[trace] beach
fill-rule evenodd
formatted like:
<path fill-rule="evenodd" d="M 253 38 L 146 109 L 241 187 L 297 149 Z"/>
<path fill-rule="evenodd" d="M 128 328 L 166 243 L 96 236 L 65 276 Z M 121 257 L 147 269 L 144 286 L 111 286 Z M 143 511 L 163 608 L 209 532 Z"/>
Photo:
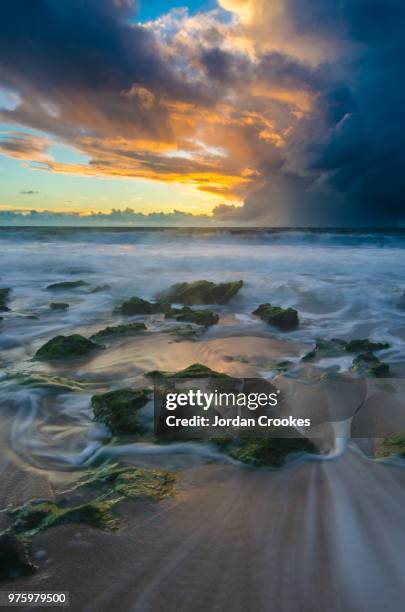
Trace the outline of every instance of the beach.
<path fill-rule="evenodd" d="M 304 453 L 287 458 L 282 467 L 246 465 L 211 441 L 161 443 L 153 434 L 153 397 L 139 410 L 144 435 L 112 435 L 104 423 L 94 420 L 91 397 L 115 390 L 152 388 L 149 372 L 177 373 L 196 363 L 228 376 L 294 382 L 316 375 L 352 375 L 357 352 L 338 348 L 324 352 L 319 342 L 338 338 L 345 343 L 362 338 L 374 343 L 378 364 L 388 364 L 391 378 L 401 380 L 405 371 L 405 333 L 404 284 L 401 263 L 405 248 L 405 232 L 340 231 L 192 230 L 134 230 L 126 228 L 0 228 L 0 286 L 12 288 L 0 324 L 1 510 L 15 508 L 33 499 L 68 500 L 68 492 L 86 475 L 110 462 L 135 468 L 166 471 L 176 475 L 174 490 L 155 499 L 128 499 L 116 507 L 119 529 L 99 529 L 79 522 L 53 526 L 30 537 L 30 555 L 38 570 L 9 584 L 25 590 L 69 590 L 73 610 L 212 610 L 355 611 L 400 610 L 404 594 L 403 577 L 405 460 L 378 460 L 364 443 L 337 428 L 320 454 Z M 243 287 L 226 303 L 197 306 L 218 315 L 218 323 L 207 326 L 178 321 L 158 312 L 125 316 L 119 306 L 134 295 L 153 304 L 158 294 L 175 284 L 202 280 L 220 284 L 243 280 Z M 36 352 L 55 336 L 77 334 L 89 339 L 108 327 L 144 323 L 139 332 L 103 340 L 103 347 L 75 360 L 36 360 Z M 300 324 L 289 332 L 276 328 L 252 313 L 264 302 L 298 311 Z M 0 513 L 1 528 L 7 528 L 7 514 Z M 48 288 L 57 283 L 68 283 L 56 289 Z M 49 308 L 55 302 L 68 308 Z"/>

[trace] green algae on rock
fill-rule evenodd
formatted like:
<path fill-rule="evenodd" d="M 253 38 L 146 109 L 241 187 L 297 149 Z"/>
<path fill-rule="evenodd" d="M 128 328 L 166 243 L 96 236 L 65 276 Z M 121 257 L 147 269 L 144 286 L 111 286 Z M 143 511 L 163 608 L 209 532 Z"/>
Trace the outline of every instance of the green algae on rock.
<path fill-rule="evenodd" d="M 147 373 L 146 376 L 153 378 L 172 378 L 176 379 L 199 378 L 221 378 L 226 380 L 230 380 L 230 377 L 228 375 L 211 370 L 209 367 L 196 363 L 198 364 L 193 364 L 182 370 L 175 373 L 164 372 L 159 370 L 155 370 Z"/>
<path fill-rule="evenodd" d="M 144 323 L 131 323 L 129 324 L 125 324 L 114 326 L 109 326 L 97 332 L 90 337 L 91 340 L 97 341 L 106 339 L 110 338 L 114 338 L 130 336 L 136 335 L 140 332 L 144 331 L 147 329 Z"/>
<path fill-rule="evenodd" d="M 257 439 L 246 440 L 228 448 L 222 442 L 222 447 L 229 452 L 232 457 L 246 464 L 258 467 L 267 466 L 279 467 L 283 465 L 289 455 L 296 453 L 317 453 L 317 448 L 311 441 L 295 432 L 295 437 L 269 437 Z"/>
<path fill-rule="evenodd" d="M 284 309 L 278 306 L 274 306 L 268 302 L 260 305 L 253 313 L 255 315 L 260 317 L 265 322 L 278 328 L 283 331 L 290 331 L 296 328 L 299 323 L 298 313 L 295 309 L 291 308 Z"/>
<path fill-rule="evenodd" d="M 149 394 L 147 390 L 120 389 L 106 393 L 95 395 L 91 398 L 91 402 L 95 421 L 103 423 L 109 428 L 113 435 L 129 435 L 139 433 L 139 420 L 136 412 L 145 405 L 149 400 Z"/>
<path fill-rule="evenodd" d="M 371 352 L 367 352 L 365 353 L 360 353 L 353 361 L 352 370 L 362 376 L 378 378 L 389 377 L 391 374 L 389 365 L 381 361 Z"/>
<path fill-rule="evenodd" d="M 51 291 L 59 291 L 79 288 L 81 287 L 85 287 L 89 285 L 90 284 L 82 280 L 78 280 L 76 281 L 65 281 L 54 283 L 51 284 L 46 287 L 46 290 Z"/>
<path fill-rule="evenodd" d="M 219 320 L 219 315 L 211 311 L 201 310 L 194 310 L 188 307 L 184 307 L 180 309 L 172 308 L 166 311 L 165 316 L 166 319 L 172 318 L 180 322 L 188 322 L 207 327 L 213 325 L 217 324 Z"/>
<path fill-rule="evenodd" d="M 174 337 L 174 342 L 180 342 L 185 340 L 194 341 L 198 338 L 200 334 L 200 330 L 197 330 L 193 325 L 189 324 L 182 325 L 177 325 L 164 330 L 162 332 L 169 334 Z"/>
<path fill-rule="evenodd" d="M 10 533 L 2 533 L 0 536 L 0 582 L 12 580 L 33 574 L 37 568 L 31 561 L 29 557 L 28 544 L 24 541 Z"/>
<path fill-rule="evenodd" d="M 69 309 L 69 305 L 68 303 L 58 302 L 53 302 L 49 304 L 49 306 L 51 310 L 60 311 L 65 311 Z"/>
<path fill-rule="evenodd" d="M 84 356 L 95 350 L 102 348 L 101 345 L 97 344 L 90 340 L 78 334 L 75 334 L 67 336 L 59 335 L 46 342 L 35 354 L 34 359 L 48 361 L 74 358 Z"/>
<path fill-rule="evenodd" d="M 39 500 L 31 500 L 19 507 L 7 510 L 7 515 L 11 521 L 11 526 L 0 536 L 0 562 L 1 560 L 1 538 L 15 538 L 16 535 L 27 540 L 33 537 L 40 532 L 58 525 L 69 524 L 85 524 L 102 530 L 114 530 L 119 528 L 119 520 L 114 514 L 114 508 L 126 500 L 143 499 L 158 501 L 173 494 L 177 479 L 175 474 L 166 471 L 128 466 L 123 466 L 116 463 L 102 466 L 94 470 L 90 470 L 69 490 L 62 493 L 60 501 Z M 80 504 L 68 505 L 69 495 L 78 492 L 80 497 L 91 492 L 96 487 L 102 491 L 98 496 Z"/>
<path fill-rule="evenodd" d="M 386 343 L 374 343 L 366 339 L 355 339 L 347 342 L 345 349 L 347 352 L 360 353 L 374 351 L 378 351 L 390 348 L 390 344 Z"/>
<path fill-rule="evenodd" d="M 99 285 L 90 290 L 89 293 L 93 294 L 96 293 L 107 291 L 111 289 L 111 286 L 108 284 L 102 284 L 104 285 Z"/>
<path fill-rule="evenodd" d="M 8 380 L 16 382 L 19 386 L 37 388 L 39 387 L 64 391 L 81 391 L 85 389 L 85 384 L 79 382 L 74 380 L 45 373 L 35 372 L 10 372 L 3 378 L 3 382 Z"/>
<path fill-rule="evenodd" d="M 152 314 L 154 311 L 154 305 L 148 301 L 143 299 L 136 296 L 133 296 L 127 300 L 122 303 L 120 307 L 116 310 L 127 316 L 147 314 Z"/>
<path fill-rule="evenodd" d="M 385 438 L 381 445 L 376 448 L 374 455 L 377 458 L 384 458 L 392 456 L 398 455 L 405 458 L 405 433 L 397 433 Z"/>
<path fill-rule="evenodd" d="M 186 282 L 174 284 L 166 290 L 158 294 L 157 299 L 164 302 L 185 304 L 189 305 L 208 304 L 226 304 L 234 297 L 243 286 L 243 280 L 216 284 L 216 283 L 204 280 L 189 283 Z"/>
<path fill-rule="evenodd" d="M 114 529 L 118 528 L 118 521 L 113 515 L 111 510 L 118 501 L 101 496 L 92 501 L 71 507 L 63 507 L 54 502 L 43 500 L 32 500 L 18 508 L 8 511 L 9 516 L 15 519 L 12 527 L 13 533 L 20 533 L 29 538 L 33 537 L 36 534 L 53 526 L 71 523 L 78 523 L 85 524 L 102 529 Z"/>
<path fill-rule="evenodd" d="M 111 463 L 102 465 L 94 470 L 88 471 L 74 486 L 69 492 L 79 490 L 85 487 L 94 487 L 102 485 L 113 485 L 112 491 L 126 498 L 131 497 L 146 498 L 148 497 L 159 500 L 173 493 L 176 477 L 173 473 L 154 469 L 125 466 L 115 463 Z"/>
<path fill-rule="evenodd" d="M 316 339 L 314 348 L 305 355 L 303 356 L 302 360 L 307 361 L 315 358 L 316 357 L 324 358 L 327 357 L 333 357 L 341 355 L 346 351 L 347 343 L 343 340 L 333 338 L 329 340 L 320 339 Z"/>
<path fill-rule="evenodd" d="M 0 288 L 0 311 L 4 312 L 8 312 L 10 310 L 7 305 L 7 302 L 9 298 L 11 292 L 11 288 Z"/>
<path fill-rule="evenodd" d="M 352 353 L 357 353 L 377 351 L 389 348 L 391 346 L 387 343 L 374 343 L 366 339 L 355 339 L 350 341 L 346 341 L 338 338 L 334 338 L 330 339 L 316 339 L 314 348 L 302 358 L 305 360 L 310 360 L 316 357 L 322 358 L 340 356 L 347 352 Z"/>

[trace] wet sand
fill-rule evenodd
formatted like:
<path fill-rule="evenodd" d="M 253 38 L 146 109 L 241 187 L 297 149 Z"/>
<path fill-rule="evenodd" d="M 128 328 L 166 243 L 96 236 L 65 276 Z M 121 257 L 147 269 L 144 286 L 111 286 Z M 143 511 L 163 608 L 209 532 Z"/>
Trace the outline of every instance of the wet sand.
<path fill-rule="evenodd" d="M 0 264 L 1 285 L 12 287 L 10 310 L 4 314 L 0 332 L 0 508 L 18 505 L 31 498 L 51 499 L 90 467 L 95 457 L 179 471 L 179 485 L 175 497 L 158 502 L 134 501 L 120 505 L 121 528 L 116 533 L 104 532 L 81 524 L 55 527 L 33 537 L 32 556 L 40 570 L 30 578 L 8 585 L 19 589 L 70 590 L 72 611 L 183 611 L 380 612 L 402 612 L 405 599 L 404 560 L 405 469 L 372 461 L 353 449 L 334 460 L 306 459 L 277 471 L 246 469 L 220 457 L 204 444 L 188 446 L 181 456 L 175 444 L 165 448 L 139 439 L 110 440 L 92 420 L 91 394 L 127 386 L 138 388 L 152 385 L 145 372 L 157 369 L 175 372 L 196 362 L 235 376 L 274 378 L 274 363 L 286 359 L 297 365 L 318 338 L 367 338 L 392 345 L 380 355 L 398 377 L 404 370 L 404 311 L 397 306 L 403 290 L 403 274 L 397 263 L 403 255 L 403 239 L 382 247 L 372 239 L 294 236 L 217 236 L 207 237 L 100 232 L 35 235 L 2 235 L 4 257 Z M 114 309 L 132 294 L 150 299 L 173 283 L 204 278 L 219 282 L 243 278 L 246 285 L 229 306 L 214 306 L 220 323 L 191 337 L 173 333 L 174 323 L 155 316 L 123 319 Z M 88 359 L 56 364 L 31 361 L 38 347 L 57 334 L 81 333 L 87 337 L 105 326 L 144 320 L 148 330 L 136 337 L 111 341 Z M 301 326 L 289 334 L 281 333 L 251 315 L 258 305 L 269 301 L 299 310 Z M 111 288 L 96 293 L 86 290 L 57 294 L 71 306 L 63 315 L 48 308 L 53 296 L 45 289 L 49 283 L 82 278 L 93 288 L 107 283 Z M 338 372 L 350 369 L 353 356 L 325 359 L 316 366 Z M 356 422 L 362 434 L 360 414 Z"/>
<path fill-rule="evenodd" d="M 405 499 L 405 474 L 403 470 L 369 461 L 352 450 L 340 458 L 329 462 L 308 462 L 280 471 L 260 471 L 220 465 L 207 465 L 183 472 L 179 491 L 174 498 L 158 503 L 129 502 L 122 510 L 122 527 L 118 533 L 105 533 L 83 526 L 59 527 L 34 537 L 33 551 L 45 551 L 45 557 L 38 562 L 41 571 L 29 580 L 20 580 L 20 589 L 70 589 L 71 609 L 89 612 L 114 609 L 140 611 L 210 610 L 215 611 L 278 610 L 288 612 L 316 611 L 402 612 L 405 590 L 401 560 L 404 548 L 403 511 Z"/>

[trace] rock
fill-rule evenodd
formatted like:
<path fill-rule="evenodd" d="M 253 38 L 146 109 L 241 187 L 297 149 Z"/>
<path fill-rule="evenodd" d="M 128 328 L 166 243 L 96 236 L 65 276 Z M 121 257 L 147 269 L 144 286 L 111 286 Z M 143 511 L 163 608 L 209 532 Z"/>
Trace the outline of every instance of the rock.
<path fill-rule="evenodd" d="M 387 349 L 391 346 L 387 343 L 375 343 L 371 342 L 367 339 L 356 339 L 349 341 L 346 345 L 345 350 L 348 352 L 360 353 L 364 352 L 377 351 Z"/>
<path fill-rule="evenodd" d="M 4 533 L 0 535 L 0 582 L 14 579 L 33 574 L 37 569 L 30 559 L 27 544 L 12 534 Z"/>
<path fill-rule="evenodd" d="M 88 283 L 82 280 L 79 280 L 75 281 L 65 281 L 51 284 L 46 287 L 46 290 L 50 291 L 54 291 L 74 289 L 82 287 L 88 286 Z"/>
<path fill-rule="evenodd" d="M 55 376 L 45 372 L 43 373 L 36 373 L 16 372 L 11 374 L 9 379 L 14 381 L 19 385 L 23 387 L 34 388 L 42 387 L 48 389 L 53 389 L 57 391 L 82 391 L 85 387 L 77 381 L 66 378 Z"/>
<path fill-rule="evenodd" d="M 145 390 L 120 389 L 103 394 L 94 395 L 91 400 L 93 411 L 95 421 L 100 422 L 107 426 L 114 435 L 127 435 L 139 433 L 139 423 L 137 411 L 145 405 L 149 400 L 149 393 Z"/>
<path fill-rule="evenodd" d="M 112 338 L 131 336 L 137 335 L 138 333 L 147 330 L 146 326 L 142 323 L 133 323 L 129 324 L 126 324 L 114 326 L 109 326 L 92 335 L 89 339 L 96 341 Z"/>
<path fill-rule="evenodd" d="M 255 315 L 260 317 L 263 321 L 280 329 L 283 331 L 290 331 L 296 328 L 299 323 L 298 313 L 295 309 L 291 308 L 284 309 L 274 305 L 267 303 L 259 306 L 253 313 Z"/>
<path fill-rule="evenodd" d="M 375 343 L 371 342 L 367 339 L 355 339 L 348 342 L 344 340 L 336 338 L 329 339 L 331 340 L 317 339 L 316 342 L 315 347 L 303 357 L 303 360 L 310 360 L 316 357 L 322 357 L 320 358 L 340 356 L 347 352 L 352 353 L 376 351 L 386 349 L 390 346 L 388 343 Z"/>
<path fill-rule="evenodd" d="M 317 357 L 321 358 L 338 356 L 343 354 L 346 350 L 347 343 L 343 340 L 337 339 L 326 340 L 320 339 L 316 339 L 314 348 L 303 357 L 302 360 L 307 361 L 313 359 Z"/>
<path fill-rule="evenodd" d="M 388 364 L 381 362 L 371 351 L 366 353 L 360 353 L 353 361 L 352 370 L 363 376 L 368 377 L 373 377 L 378 378 L 391 376 L 390 368 Z"/>
<path fill-rule="evenodd" d="M 146 374 L 148 377 L 155 378 L 172 378 L 176 379 L 189 378 L 221 378 L 226 380 L 230 380 L 230 377 L 225 374 L 217 372 L 211 369 L 206 366 L 199 364 L 194 364 L 176 373 L 170 373 L 164 372 L 157 370 L 152 371 Z"/>
<path fill-rule="evenodd" d="M 101 529 L 118 529 L 120 520 L 113 513 L 116 506 L 129 499 L 152 499 L 157 501 L 169 495 L 173 494 L 177 476 L 169 472 L 158 470 L 121 466 L 116 463 L 102 466 L 86 473 L 82 479 L 69 490 L 63 493 L 60 501 L 32 500 L 19 507 L 6 511 L 13 522 L 9 530 L 11 539 L 19 541 L 15 534 L 28 540 L 40 532 L 57 525 L 77 523 L 84 524 Z M 67 505 L 68 495 L 77 492 L 80 498 L 87 497 L 95 487 L 103 492 L 96 497 L 78 505 Z M 1 540 L 0 536 L 0 572 L 3 566 Z M 6 546 L 6 562 L 12 556 Z"/>
<path fill-rule="evenodd" d="M 67 303 L 57 302 L 53 302 L 49 304 L 51 310 L 61 311 L 65 311 L 69 309 L 69 304 Z"/>
<path fill-rule="evenodd" d="M 5 312 L 11 311 L 10 310 L 6 304 L 9 298 L 11 292 L 11 288 L 0 288 L 0 311 Z"/>
<path fill-rule="evenodd" d="M 185 282 L 176 284 L 170 287 L 166 290 L 157 295 L 157 300 L 169 303 L 177 303 L 189 305 L 198 304 L 226 304 L 234 297 L 243 286 L 243 281 L 236 281 L 218 284 L 204 280 L 189 283 Z"/>
<path fill-rule="evenodd" d="M 219 316 L 215 313 L 211 311 L 199 310 L 193 310 L 188 307 L 184 307 L 181 309 L 172 309 L 172 308 L 165 313 L 165 318 L 172 318 L 180 322 L 187 322 L 196 324 L 208 327 L 215 324 L 219 322 Z"/>
<path fill-rule="evenodd" d="M 57 525 L 72 523 L 84 523 L 97 528 L 106 529 L 112 529 L 117 527 L 117 521 L 111 513 L 112 504 L 110 500 L 105 500 L 101 498 L 96 498 L 95 500 L 79 505 L 67 508 L 61 507 L 54 502 L 41 500 L 33 500 L 16 509 L 9 511 L 9 515 L 13 517 L 14 521 L 12 528 L 14 532 L 24 534 L 24 536 L 29 538 L 44 530 Z"/>
<path fill-rule="evenodd" d="M 115 463 L 102 466 L 93 471 L 88 473 L 75 487 L 79 489 L 90 486 L 98 486 L 101 484 L 106 484 L 112 486 L 113 492 L 127 498 L 148 498 L 161 499 L 166 496 L 172 494 L 174 485 L 176 481 L 175 475 L 169 472 L 145 468 L 139 468 L 124 466 Z"/>
<path fill-rule="evenodd" d="M 136 296 L 133 297 L 122 303 L 122 305 L 116 310 L 127 316 L 147 314 L 152 314 L 155 310 L 154 305 L 146 300 L 143 299 Z"/>
<path fill-rule="evenodd" d="M 108 284 L 103 284 L 105 285 L 100 285 L 95 287 L 88 292 L 90 293 L 97 293 L 110 290 L 111 288 L 112 287 Z"/>
<path fill-rule="evenodd" d="M 86 338 L 78 334 L 72 334 L 74 335 L 66 336 L 60 335 L 53 338 L 44 344 L 36 353 L 34 359 L 39 360 L 53 360 L 66 359 L 84 356 L 95 350 L 102 348 L 101 346 Z"/>
<path fill-rule="evenodd" d="M 306 438 L 294 432 L 295 437 L 271 437 L 241 441 L 238 445 L 226 449 L 230 455 L 241 462 L 254 466 L 267 466 L 279 467 L 283 465 L 289 455 L 293 453 L 317 453 L 317 449 L 313 443 Z"/>
<path fill-rule="evenodd" d="M 382 444 L 376 448 L 374 456 L 377 458 L 383 458 L 398 455 L 405 458 L 405 434 L 394 434 L 386 438 L 385 438 Z"/>
<path fill-rule="evenodd" d="M 180 325 L 164 330 L 164 333 L 171 334 L 174 338 L 174 342 L 181 342 L 185 340 L 194 341 L 199 337 L 199 334 L 195 327 L 189 324 L 184 325 Z"/>
<path fill-rule="evenodd" d="M 294 362 L 287 360 L 282 360 L 284 361 L 274 362 L 270 362 L 266 364 L 266 369 L 270 369 L 276 371 L 280 373 L 285 373 L 287 372 L 295 365 Z"/>

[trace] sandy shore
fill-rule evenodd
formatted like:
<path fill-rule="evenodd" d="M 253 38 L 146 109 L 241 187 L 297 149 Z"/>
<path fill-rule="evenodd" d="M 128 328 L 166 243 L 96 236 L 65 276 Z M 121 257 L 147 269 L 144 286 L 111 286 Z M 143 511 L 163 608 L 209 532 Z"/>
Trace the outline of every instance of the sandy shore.
<path fill-rule="evenodd" d="M 231 610 L 334 611 L 379 612 L 383 609 L 393 612 L 402 611 L 405 591 L 401 561 L 405 538 L 403 527 L 403 504 L 405 500 L 405 473 L 400 469 L 371 462 L 351 451 L 341 458 L 330 462 L 309 462 L 281 471 L 256 471 L 221 465 L 208 465 L 183 472 L 178 493 L 174 498 L 159 503 L 129 502 L 121 509 L 122 525 L 118 533 L 106 533 L 80 525 L 58 527 L 38 535 L 33 542 L 33 554 L 39 556 L 40 571 L 30 579 L 18 581 L 19 589 L 70 590 L 71 609 L 79 611 L 118 610 L 148 611 L 203 610 L 218 611 Z"/>

